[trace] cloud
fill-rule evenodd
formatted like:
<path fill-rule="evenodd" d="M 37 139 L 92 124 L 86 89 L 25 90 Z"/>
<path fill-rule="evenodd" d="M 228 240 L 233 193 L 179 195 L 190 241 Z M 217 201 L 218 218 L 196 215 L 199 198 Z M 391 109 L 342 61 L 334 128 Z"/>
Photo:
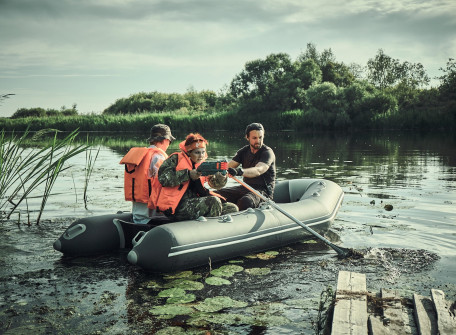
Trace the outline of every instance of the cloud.
<path fill-rule="evenodd" d="M 15 89 L 29 92 L 27 104 L 32 104 L 33 92 L 40 92 L 43 97 L 44 83 L 35 89 L 37 78 L 47 78 L 53 82 L 52 90 L 60 90 L 59 77 L 67 85 L 77 82 L 77 89 L 95 84 L 112 91 L 105 96 L 128 91 L 155 89 L 161 91 L 179 91 L 192 84 L 198 89 L 219 89 L 241 71 L 246 62 L 279 52 L 287 53 L 293 58 L 306 49 L 307 43 L 313 42 L 320 51 L 331 48 L 338 61 L 363 65 L 381 48 L 391 57 L 423 64 L 426 70 L 434 72 L 445 64 L 449 57 L 456 57 L 456 3 L 452 0 L 425 1 L 407 0 L 368 1 L 364 0 L 305 2 L 301 0 L 235 0 L 225 1 L 203 0 L 39 0 L 0 0 L 0 91 Z M 90 98 L 78 93 L 77 102 Z M 124 78 L 118 81 L 110 78 Z"/>

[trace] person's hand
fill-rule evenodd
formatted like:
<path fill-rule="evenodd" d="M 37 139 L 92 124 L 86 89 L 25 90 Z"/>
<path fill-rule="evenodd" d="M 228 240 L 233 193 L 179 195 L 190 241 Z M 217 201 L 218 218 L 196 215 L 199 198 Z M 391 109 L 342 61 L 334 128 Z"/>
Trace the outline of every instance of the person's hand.
<path fill-rule="evenodd" d="M 195 169 L 189 171 L 189 176 L 192 180 L 196 180 L 200 178 L 201 174 L 201 172 L 199 172 Z"/>
<path fill-rule="evenodd" d="M 221 183 L 224 182 L 224 181 L 227 177 L 227 175 L 224 175 L 220 172 L 216 172 L 214 175 L 214 177 L 217 183 Z"/>
<path fill-rule="evenodd" d="M 232 176 L 242 176 L 243 174 L 243 169 L 241 167 L 235 168 L 231 168 L 231 167 L 227 169 L 228 173 Z"/>

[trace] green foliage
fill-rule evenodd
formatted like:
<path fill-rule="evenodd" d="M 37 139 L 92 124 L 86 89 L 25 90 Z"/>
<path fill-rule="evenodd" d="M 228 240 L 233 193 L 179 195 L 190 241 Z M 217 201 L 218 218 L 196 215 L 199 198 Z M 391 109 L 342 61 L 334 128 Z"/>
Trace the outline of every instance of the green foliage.
<path fill-rule="evenodd" d="M 385 54 L 381 48 L 367 63 L 365 79 L 363 66 L 356 64 L 347 65 L 338 61 L 330 48 L 319 52 L 313 43 L 309 43 L 306 50 L 294 60 L 286 53 L 270 54 L 264 58 L 247 62 L 243 70 L 225 87 L 218 94 L 210 90 L 196 91 L 190 87 L 185 94 L 152 92 L 148 93 L 142 92 L 118 100 L 104 111 L 102 115 L 79 116 L 75 105 L 70 109 L 62 107 L 60 111 L 40 108 L 20 109 L 10 118 L 0 118 L 0 127 L 4 129 L 25 130 L 28 126 L 35 130 L 49 127 L 69 131 L 77 127 L 85 131 L 135 131 L 147 133 L 151 125 L 157 123 L 168 123 L 172 128 L 184 131 L 199 131 L 219 129 L 228 130 L 243 129 L 247 123 L 261 121 L 269 130 L 313 129 L 383 128 L 435 128 L 454 129 L 456 125 L 456 62 L 450 58 L 440 78 L 441 84 L 438 88 L 424 88 L 430 81 L 421 63 L 402 62 Z"/>
<path fill-rule="evenodd" d="M 25 146 L 26 141 L 29 140 L 29 133 L 27 129 L 21 137 L 17 137 L 14 133 L 8 139 L 3 129 L 0 138 L 0 169 L 2 172 L 0 175 L 0 212 L 4 213 L 8 204 L 13 205 L 6 217 L 9 218 L 19 205 L 29 197 L 32 192 L 42 185 L 44 185 L 44 189 L 40 209 L 37 220 L 38 223 L 55 181 L 60 173 L 66 169 L 65 164 L 68 159 L 86 150 L 89 147 L 85 145 L 73 145 L 74 140 L 78 133 L 77 131 L 73 131 L 62 140 L 57 140 L 57 131 L 53 130 L 43 130 L 34 135 L 31 139 L 33 141 L 41 136 L 50 132 L 55 134 L 53 141 L 40 149 L 30 149 Z"/>
<path fill-rule="evenodd" d="M 119 99 L 113 104 L 104 110 L 102 114 L 109 115 L 132 114 L 145 113 L 164 113 L 178 110 L 185 111 L 185 113 L 192 112 L 206 112 L 215 107 L 219 101 L 219 98 L 215 92 L 206 90 L 206 91 L 197 92 L 193 90 L 190 90 L 184 94 L 172 93 L 161 93 L 156 91 L 148 93 L 142 92 L 134 94 L 127 98 L 123 98 Z M 219 106 L 224 104 L 219 102 Z"/>
<path fill-rule="evenodd" d="M 37 107 L 38 108 L 19 108 L 16 112 L 10 117 L 14 119 L 20 118 L 37 117 L 47 117 L 70 116 L 74 116 L 78 114 L 75 103 L 71 109 L 69 109 L 64 106 L 62 106 L 60 110 L 52 109 L 45 109 Z"/>
<path fill-rule="evenodd" d="M 306 92 L 306 107 L 310 109 L 310 108 L 314 108 L 321 111 L 325 111 L 329 113 L 336 113 L 340 110 L 342 106 L 342 102 L 341 95 L 338 88 L 332 83 L 328 82 L 323 82 L 323 83 L 310 87 Z"/>
<path fill-rule="evenodd" d="M 398 59 L 394 59 L 384 53 L 382 49 L 380 49 L 374 59 L 369 59 L 367 63 L 368 73 L 368 78 L 371 83 L 382 90 L 399 83 L 415 88 L 426 85 L 428 84 L 430 80 L 426 73 L 422 64 L 418 63 L 415 64 L 407 62 L 401 63 Z"/>
<path fill-rule="evenodd" d="M 445 73 L 438 78 L 441 82 L 439 89 L 442 96 L 444 98 L 447 100 L 456 100 L 456 62 L 452 57 L 447 61 L 446 68 L 441 68 L 439 69 Z"/>

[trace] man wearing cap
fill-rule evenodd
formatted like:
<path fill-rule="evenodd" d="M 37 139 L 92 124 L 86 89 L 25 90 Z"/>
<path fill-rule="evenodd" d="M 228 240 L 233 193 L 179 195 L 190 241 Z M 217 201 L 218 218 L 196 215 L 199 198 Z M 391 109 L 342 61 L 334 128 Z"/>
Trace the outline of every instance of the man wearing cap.
<path fill-rule="evenodd" d="M 172 135 L 169 126 L 162 124 L 156 124 L 151 128 L 149 140 L 150 147 L 132 148 L 123 158 L 120 163 L 125 164 L 124 185 L 125 200 L 132 201 L 133 223 L 147 224 L 152 218 L 156 216 L 156 212 L 152 206 L 148 205 L 151 192 L 154 187 L 157 187 L 158 182 L 157 177 L 159 167 L 168 156 L 166 153 L 170 143 L 176 139 Z"/>
<path fill-rule="evenodd" d="M 243 181 L 247 184 L 267 197 L 272 198 L 275 185 L 276 171 L 275 155 L 272 149 L 264 144 L 264 129 L 261 123 L 251 123 L 246 127 L 245 134 L 245 138 L 250 143 L 239 150 L 228 164 L 228 173 L 233 176 L 243 176 Z M 239 185 L 225 188 L 216 191 L 221 195 L 229 202 L 236 203 L 240 210 L 244 210 L 248 208 L 257 208 L 261 199 L 243 186 Z"/>

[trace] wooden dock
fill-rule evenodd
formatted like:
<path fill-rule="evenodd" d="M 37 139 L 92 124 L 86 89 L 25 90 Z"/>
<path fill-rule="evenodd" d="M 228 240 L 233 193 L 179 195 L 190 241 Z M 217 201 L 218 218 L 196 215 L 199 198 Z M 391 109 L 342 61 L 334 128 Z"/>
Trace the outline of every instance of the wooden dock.
<path fill-rule="evenodd" d="M 451 303 L 446 300 L 444 292 L 440 290 L 431 289 L 429 297 L 413 294 L 413 308 L 404 306 L 403 302 L 404 298 L 399 296 L 396 290 L 383 289 L 377 294 L 372 294 L 367 291 L 365 274 L 344 271 L 340 271 L 338 275 L 336 294 L 331 326 L 331 335 L 367 335 L 400 334 L 445 335 L 456 334 L 456 322 L 455 311 L 450 309 Z"/>

